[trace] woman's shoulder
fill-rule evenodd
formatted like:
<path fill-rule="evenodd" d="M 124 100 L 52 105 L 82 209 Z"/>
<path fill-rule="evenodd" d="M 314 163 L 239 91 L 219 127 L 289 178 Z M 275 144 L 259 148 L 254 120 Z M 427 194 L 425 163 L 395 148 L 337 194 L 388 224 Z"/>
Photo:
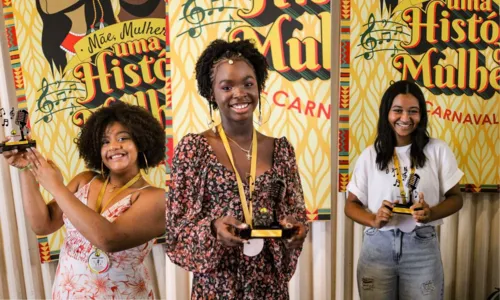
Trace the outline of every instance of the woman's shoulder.
<path fill-rule="evenodd" d="M 283 148 L 288 149 L 294 150 L 294 146 L 292 144 L 288 139 L 286 136 L 278 137 L 279 138 L 264 136 L 267 138 L 271 140 L 275 143 L 277 147 L 283 149 Z"/>
<path fill-rule="evenodd" d="M 265 144 L 271 146 L 271 148 L 273 148 L 277 139 L 271 136 L 266 136 L 268 135 L 263 134 L 260 132 L 258 132 L 257 135 L 258 139 L 258 143 L 262 145 L 263 144 Z"/>
<path fill-rule="evenodd" d="M 151 185 L 142 188 L 138 190 L 138 196 L 140 196 L 143 198 L 153 199 L 160 200 L 164 200 L 165 198 L 165 190 L 161 188 Z"/>
<path fill-rule="evenodd" d="M 205 134 L 206 133 L 189 133 L 184 136 L 181 139 L 178 143 L 176 147 L 177 151 L 179 152 L 194 151 L 203 150 L 208 147 L 208 140 Z"/>
<path fill-rule="evenodd" d="M 431 138 L 428 143 L 424 149 L 425 154 L 427 158 L 435 159 L 439 161 L 443 161 L 456 160 L 455 155 L 453 151 L 445 141 L 435 138 Z"/>
<path fill-rule="evenodd" d="M 205 139 L 205 133 L 207 132 L 203 132 L 201 133 L 189 133 L 183 136 L 179 142 L 178 144 L 180 145 L 187 144 L 197 144 L 201 142 L 201 141 Z"/>
<path fill-rule="evenodd" d="M 100 180 L 100 174 L 96 172 L 89 170 L 80 173 L 73 177 L 73 178 L 68 184 L 68 188 L 74 192 L 78 191 L 81 188 L 95 179 Z"/>
<path fill-rule="evenodd" d="M 449 145 L 444 141 L 440 139 L 436 138 L 430 138 L 429 141 L 423 150 L 428 153 L 426 154 L 435 153 L 441 153 L 444 151 L 451 151 Z"/>
<path fill-rule="evenodd" d="M 370 159 L 374 157 L 376 157 L 376 150 L 374 144 L 367 146 L 362 152 L 361 152 L 359 157 L 362 158 Z"/>
<path fill-rule="evenodd" d="M 448 147 L 448 144 L 444 141 L 440 139 L 436 138 L 430 138 L 428 144 L 425 146 L 432 147 L 440 148 L 444 147 Z"/>

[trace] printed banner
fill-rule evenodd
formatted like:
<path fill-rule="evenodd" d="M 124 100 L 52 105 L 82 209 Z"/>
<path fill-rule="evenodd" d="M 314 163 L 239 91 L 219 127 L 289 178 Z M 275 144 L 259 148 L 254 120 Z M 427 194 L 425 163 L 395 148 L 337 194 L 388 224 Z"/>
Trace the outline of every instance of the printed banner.
<path fill-rule="evenodd" d="M 466 173 L 461 182 L 462 188 L 468 192 L 499 192 L 499 145 L 500 57 L 499 0 L 472 0 L 468 1 L 454 0 L 387 0 L 373 1 L 347 0 L 342 2 L 341 19 L 341 92 L 339 104 L 339 190 L 344 192 L 357 158 L 361 152 L 375 141 L 379 104 L 383 94 L 392 82 L 403 79 L 414 80 L 422 89 L 426 98 L 430 135 L 443 140 L 452 148 L 461 169 Z"/>
<path fill-rule="evenodd" d="M 209 128 L 209 108 L 205 99 L 198 95 L 195 76 L 195 64 L 198 58 L 211 41 L 218 38 L 230 41 L 241 39 L 252 39 L 261 53 L 267 57 L 271 70 L 262 101 L 263 125 L 257 129 L 267 135 L 277 137 L 286 136 L 295 149 L 308 213 L 309 220 L 324 220 L 330 218 L 331 176 L 330 136 L 331 132 L 330 78 L 331 62 L 331 24 L 330 1 L 301 1 L 297 2 L 254 0 L 249 1 L 237 0 L 184 0 L 170 2 L 170 36 L 171 42 L 173 109 L 175 115 L 182 115 L 183 121 L 174 123 L 174 139 L 178 141 L 189 132 L 202 132 Z"/>
<path fill-rule="evenodd" d="M 170 69 L 167 8 L 165 0 L 93 0 L 83 1 L 75 0 L 63 1 L 55 0 L 15 1 L 3 0 L 4 14 L 8 44 L 15 82 L 18 109 L 28 109 L 32 138 L 37 139 L 37 149 L 45 156 L 51 159 L 60 167 L 66 182 L 85 169 L 84 162 L 78 158 L 78 153 L 74 140 L 83 125 L 92 112 L 115 101 L 121 101 L 145 107 L 164 125 L 167 138 L 167 159 L 165 164 L 148 172 L 146 178 L 153 185 L 164 186 L 169 177 L 169 163 L 173 150 L 172 119 L 169 83 Z M 39 237 L 41 262 L 47 262 L 58 258 L 65 232 L 64 228 L 47 236 Z M 43 198 L 49 202 L 52 196 L 42 189 Z M 8 116 L 2 125 L 8 125 Z M 165 240 L 160 238 L 157 242 Z"/>

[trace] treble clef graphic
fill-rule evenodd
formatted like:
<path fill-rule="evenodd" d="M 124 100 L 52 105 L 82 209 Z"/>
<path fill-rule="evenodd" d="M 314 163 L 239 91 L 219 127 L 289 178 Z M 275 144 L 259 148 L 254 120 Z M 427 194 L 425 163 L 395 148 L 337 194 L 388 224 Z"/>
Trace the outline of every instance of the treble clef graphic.
<path fill-rule="evenodd" d="M 51 100 L 47 99 L 48 89 L 49 91 L 49 85 L 46 79 L 44 78 L 43 77 L 42 84 L 42 88 L 37 91 L 42 91 L 40 96 L 39 97 L 36 102 L 37 103 L 38 111 L 39 111 L 45 114 L 43 118 L 44 122 L 48 123 L 49 122 L 51 121 L 53 117 L 52 118 L 54 108 L 54 104 Z"/>
<path fill-rule="evenodd" d="M 193 38 L 197 37 L 201 35 L 201 24 L 205 18 L 205 9 L 204 9 L 196 5 L 196 0 L 188 0 L 184 5 L 183 11 L 183 15 L 186 21 L 196 26 L 189 28 L 189 35 Z M 191 10 L 190 7 L 193 3 L 195 5 Z"/>
<path fill-rule="evenodd" d="M 372 32 L 376 22 L 375 23 L 375 18 L 373 14 L 370 14 L 367 25 L 368 25 L 368 27 L 361 35 L 361 46 L 367 50 L 369 50 L 368 51 L 364 53 L 364 58 L 368 60 L 372 59 L 373 57 L 373 53 L 377 43 L 377 40 L 373 37 L 371 36 L 371 32 Z"/>

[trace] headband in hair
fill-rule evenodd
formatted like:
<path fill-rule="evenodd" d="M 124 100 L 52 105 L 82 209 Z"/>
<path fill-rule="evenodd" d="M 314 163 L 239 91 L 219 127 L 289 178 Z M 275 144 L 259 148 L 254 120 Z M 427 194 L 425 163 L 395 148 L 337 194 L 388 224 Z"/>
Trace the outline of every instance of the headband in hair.
<path fill-rule="evenodd" d="M 226 62 L 231 65 L 233 65 L 235 61 L 243 61 L 247 63 L 252 69 L 255 73 L 255 70 L 253 66 L 250 61 L 246 58 L 239 52 L 233 52 L 229 50 L 227 50 L 227 51 L 214 61 L 212 65 L 212 69 L 210 75 L 210 80 L 213 87 L 213 82 L 215 78 L 215 74 L 217 70 L 217 69 L 222 63 Z"/>

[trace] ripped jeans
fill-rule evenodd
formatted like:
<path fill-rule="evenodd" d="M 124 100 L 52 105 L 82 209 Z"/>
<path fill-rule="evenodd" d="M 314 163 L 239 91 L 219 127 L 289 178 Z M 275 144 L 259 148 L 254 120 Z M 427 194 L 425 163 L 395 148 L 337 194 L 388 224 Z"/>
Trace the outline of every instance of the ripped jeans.
<path fill-rule="evenodd" d="M 411 300 L 415 299 L 422 300 L 438 300 L 443 299 L 444 280 L 443 269 L 438 241 L 434 226 L 422 226 L 408 233 L 403 232 L 398 229 L 383 231 L 373 228 L 365 229 L 363 244 L 357 267 L 357 281 L 360 298 L 371 300 L 387 300 L 392 299 Z"/>

